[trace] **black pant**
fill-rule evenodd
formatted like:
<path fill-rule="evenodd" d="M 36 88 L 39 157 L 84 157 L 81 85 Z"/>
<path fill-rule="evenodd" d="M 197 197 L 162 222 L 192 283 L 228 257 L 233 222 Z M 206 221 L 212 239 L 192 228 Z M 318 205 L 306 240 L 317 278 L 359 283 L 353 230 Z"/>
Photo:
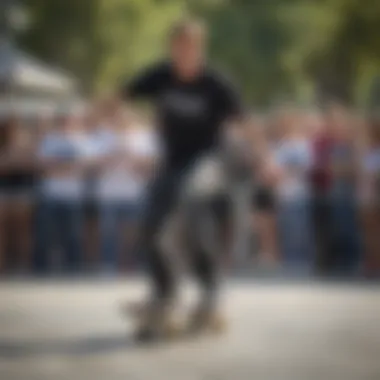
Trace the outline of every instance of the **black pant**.
<path fill-rule="evenodd" d="M 333 242 L 333 230 L 331 210 L 331 204 L 328 195 L 320 195 L 318 194 L 314 196 L 312 204 L 312 212 L 316 246 L 316 272 L 321 275 L 327 275 L 332 272 L 336 260 L 335 256 L 336 254 Z"/>
<path fill-rule="evenodd" d="M 160 233 L 168 217 L 170 217 L 178 204 L 182 186 L 192 166 L 178 168 L 167 168 L 159 172 L 153 182 L 149 191 L 145 217 L 141 228 L 142 250 L 146 255 L 154 290 L 154 295 L 159 298 L 168 299 L 175 297 L 176 287 L 176 269 L 168 252 L 162 251 L 158 242 Z M 180 208 L 183 212 L 186 208 L 187 218 L 186 233 L 187 251 L 190 256 L 188 260 L 206 296 L 213 294 L 213 298 L 216 289 L 217 277 L 216 253 L 206 249 L 200 235 L 206 231 L 202 222 L 206 222 L 208 216 L 212 216 L 211 207 L 199 204 L 188 205 L 184 208 Z M 212 236 L 206 237 L 212 240 Z M 206 211 L 210 211 L 207 216 Z"/>

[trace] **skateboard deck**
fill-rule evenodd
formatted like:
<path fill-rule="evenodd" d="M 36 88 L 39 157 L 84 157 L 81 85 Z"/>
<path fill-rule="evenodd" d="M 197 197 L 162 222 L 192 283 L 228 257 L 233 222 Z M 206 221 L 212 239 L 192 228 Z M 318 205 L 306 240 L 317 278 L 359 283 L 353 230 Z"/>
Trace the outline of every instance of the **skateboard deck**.
<path fill-rule="evenodd" d="M 154 342 L 166 342 L 186 340 L 203 337 L 214 337 L 222 335 L 227 329 L 226 322 L 221 318 L 217 318 L 208 325 L 196 330 L 190 328 L 188 318 L 188 309 L 183 305 L 179 305 L 176 309 L 176 316 L 171 323 L 166 326 L 154 340 Z M 143 304 L 134 302 L 129 302 L 123 309 L 124 316 L 132 320 L 133 330 L 135 332 L 139 331 L 142 322 L 145 318 L 145 314 L 146 310 Z"/>

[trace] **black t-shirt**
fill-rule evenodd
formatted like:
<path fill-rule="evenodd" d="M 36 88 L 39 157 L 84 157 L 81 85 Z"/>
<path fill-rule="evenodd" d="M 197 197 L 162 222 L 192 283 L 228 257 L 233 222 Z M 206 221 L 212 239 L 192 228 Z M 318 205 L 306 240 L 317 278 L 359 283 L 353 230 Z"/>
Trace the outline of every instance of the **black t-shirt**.
<path fill-rule="evenodd" d="M 157 110 L 159 134 L 163 144 L 167 163 L 174 166 L 186 165 L 201 153 L 213 148 L 217 145 L 222 125 L 227 120 L 241 113 L 241 106 L 239 98 L 231 86 L 221 75 L 210 69 L 204 69 L 201 75 L 191 82 L 184 82 L 178 79 L 169 63 L 161 63 L 152 67 L 129 83 L 122 90 L 123 98 L 130 99 L 141 98 L 151 101 Z"/>

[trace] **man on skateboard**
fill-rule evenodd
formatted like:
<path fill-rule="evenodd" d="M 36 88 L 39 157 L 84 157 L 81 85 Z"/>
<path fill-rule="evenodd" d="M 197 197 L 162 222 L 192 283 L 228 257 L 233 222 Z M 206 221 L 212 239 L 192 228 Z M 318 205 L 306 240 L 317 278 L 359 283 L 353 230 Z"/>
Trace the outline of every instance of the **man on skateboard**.
<path fill-rule="evenodd" d="M 242 109 L 239 98 L 228 82 L 216 71 L 208 67 L 205 58 L 207 34 L 204 24 L 196 20 L 185 20 L 176 24 L 171 31 L 169 42 L 169 56 L 167 61 L 156 63 L 124 86 L 121 91 L 122 99 L 128 102 L 137 99 L 147 100 L 155 106 L 157 119 L 157 131 L 163 147 L 163 157 L 149 190 L 145 216 L 142 224 L 141 237 L 142 251 L 145 255 L 149 265 L 153 288 L 153 293 L 141 316 L 137 337 L 142 340 L 150 340 L 161 334 L 169 334 L 174 327 L 172 318 L 176 300 L 176 289 L 175 268 L 172 264 L 168 255 L 160 249 L 158 236 L 167 219 L 177 204 L 185 180 L 197 162 L 218 148 L 222 131 L 226 124 L 237 123 L 242 116 Z M 189 247 L 190 261 L 195 275 L 202 290 L 201 299 L 189 322 L 189 328 L 196 330 L 216 325 L 216 304 L 218 288 L 218 276 L 217 253 L 207 252 L 192 238 Z"/>

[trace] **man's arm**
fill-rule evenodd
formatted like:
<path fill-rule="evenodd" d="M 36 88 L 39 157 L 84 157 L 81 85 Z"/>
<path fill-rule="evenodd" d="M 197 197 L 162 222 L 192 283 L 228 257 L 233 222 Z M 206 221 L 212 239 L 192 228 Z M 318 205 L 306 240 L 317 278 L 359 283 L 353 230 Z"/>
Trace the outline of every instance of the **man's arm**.
<path fill-rule="evenodd" d="M 223 122 L 222 138 L 225 143 L 226 141 L 230 148 L 234 149 L 234 146 L 238 148 L 245 140 L 246 142 L 248 137 L 247 128 L 247 113 L 246 111 L 239 93 L 231 81 L 220 75 L 216 74 L 214 78 L 214 81 L 216 89 L 216 94 L 220 116 Z"/>
<path fill-rule="evenodd" d="M 245 108 L 241 97 L 238 90 L 233 82 L 225 77 L 219 74 L 215 74 L 214 81 L 216 88 L 216 95 L 218 98 L 218 106 L 225 122 L 231 125 L 237 125 L 244 126 L 243 122 L 246 122 L 247 113 Z"/>
<path fill-rule="evenodd" d="M 249 142 L 248 120 L 247 113 L 238 92 L 232 83 L 223 77 L 216 76 L 216 93 L 220 115 L 223 122 L 222 134 L 221 139 L 224 147 L 226 164 L 232 172 L 236 172 L 247 173 L 251 171 L 252 166 L 257 166 L 252 162 L 256 161 Z"/>
<path fill-rule="evenodd" d="M 157 96 L 164 80 L 167 75 L 167 71 L 165 65 L 156 65 L 146 69 L 131 79 L 126 81 L 119 87 L 111 100 L 111 104 L 110 108 L 115 112 L 117 112 L 124 107 L 129 109 L 127 110 L 132 113 L 137 113 L 131 110 L 135 108 L 130 105 L 135 101 L 142 100 L 152 101 Z"/>
<path fill-rule="evenodd" d="M 154 66 L 147 69 L 136 76 L 129 81 L 123 84 L 119 94 L 121 99 L 126 101 L 130 100 L 141 99 L 150 99 L 156 95 L 159 89 L 162 79 L 165 74 L 162 67 Z"/>

